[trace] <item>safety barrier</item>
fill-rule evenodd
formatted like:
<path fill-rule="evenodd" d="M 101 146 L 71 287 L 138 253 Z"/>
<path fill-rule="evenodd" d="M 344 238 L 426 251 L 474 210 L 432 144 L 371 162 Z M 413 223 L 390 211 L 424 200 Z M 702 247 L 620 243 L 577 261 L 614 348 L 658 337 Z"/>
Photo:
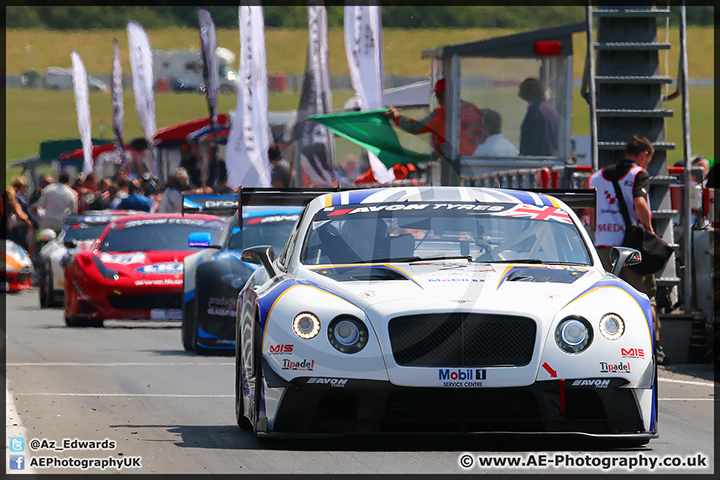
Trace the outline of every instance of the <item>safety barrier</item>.
<path fill-rule="evenodd" d="M 522 189 L 556 189 L 560 188 L 571 189 L 582 189 L 587 188 L 587 181 L 592 172 L 592 167 L 588 166 L 567 165 L 541 168 L 526 168 L 498 171 L 476 176 L 461 175 L 459 183 L 463 186 Z"/>

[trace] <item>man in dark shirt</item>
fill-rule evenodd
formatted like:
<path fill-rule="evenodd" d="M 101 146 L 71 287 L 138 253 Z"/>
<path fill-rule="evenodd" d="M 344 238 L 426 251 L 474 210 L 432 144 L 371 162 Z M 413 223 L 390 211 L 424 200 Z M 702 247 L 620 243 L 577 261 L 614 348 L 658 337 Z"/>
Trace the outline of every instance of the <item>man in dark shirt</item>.
<path fill-rule="evenodd" d="M 530 156 L 558 156 L 559 124 L 559 114 L 546 98 L 545 86 L 538 78 L 528 78 L 522 82 L 519 88 L 519 97 L 528 102 L 528 107 L 526 115 L 521 125 L 519 154 Z"/>
<path fill-rule="evenodd" d="M 269 160 L 271 164 L 271 182 L 272 186 L 282 188 L 289 187 L 290 183 L 290 168 L 288 162 L 284 159 L 282 157 L 279 147 L 274 143 L 269 147 L 268 154 Z"/>
<path fill-rule="evenodd" d="M 139 179 L 132 179 L 129 185 L 129 195 L 118 204 L 118 210 L 132 210 L 150 212 L 151 203 L 149 199 L 143 195 Z"/>

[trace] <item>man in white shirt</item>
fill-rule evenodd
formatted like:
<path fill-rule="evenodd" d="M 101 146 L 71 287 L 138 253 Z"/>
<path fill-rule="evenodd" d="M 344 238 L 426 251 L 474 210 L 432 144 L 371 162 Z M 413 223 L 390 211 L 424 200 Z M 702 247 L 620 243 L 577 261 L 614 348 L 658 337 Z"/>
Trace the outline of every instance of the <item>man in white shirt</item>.
<path fill-rule="evenodd" d="M 163 193 L 157 209 L 157 213 L 180 213 L 182 209 L 183 196 L 182 192 L 189 183 L 189 176 L 186 170 L 181 167 L 174 176 L 169 178 L 167 188 Z"/>
<path fill-rule="evenodd" d="M 520 154 L 518 150 L 509 140 L 505 139 L 501 133 L 501 128 L 502 120 L 500 114 L 496 111 L 489 109 L 485 109 L 483 115 L 483 122 L 485 130 L 488 136 L 484 142 L 478 146 L 473 155 L 476 157 L 516 157 Z"/>
<path fill-rule="evenodd" d="M 40 221 L 40 229 L 50 228 L 59 234 L 63 226 L 64 218 L 70 214 L 76 214 L 78 210 L 78 194 L 68 184 L 70 180 L 69 172 L 63 171 L 58 178 L 58 183 L 48 185 L 43 191 L 39 199 L 31 208 L 32 212 L 37 214 L 38 208 L 45 209 L 45 215 Z"/>

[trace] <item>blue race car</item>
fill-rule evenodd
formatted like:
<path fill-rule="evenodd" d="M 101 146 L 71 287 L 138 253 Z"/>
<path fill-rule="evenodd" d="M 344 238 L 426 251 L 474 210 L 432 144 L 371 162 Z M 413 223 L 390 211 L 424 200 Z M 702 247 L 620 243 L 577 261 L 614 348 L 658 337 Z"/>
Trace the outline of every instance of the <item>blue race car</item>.
<path fill-rule="evenodd" d="M 236 211 L 220 235 L 218 246 L 199 243 L 193 246 L 207 246 L 202 250 L 184 259 L 182 342 L 186 351 L 194 351 L 200 354 L 222 353 L 235 354 L 235 334 L 234 325 L 238 293 L 257 266 L 241 261 L 241 252 L 248 247 L 260 245 L 271 245 L 278 251 L 282 249 L 303 209 L 302 206 L 249 205 L 242 208 L 241 216 L 237 211 L 238 197 L 219 196 L 185 197 L 186 211 L 203 211 L 221 215 L 231 209 Z"/>

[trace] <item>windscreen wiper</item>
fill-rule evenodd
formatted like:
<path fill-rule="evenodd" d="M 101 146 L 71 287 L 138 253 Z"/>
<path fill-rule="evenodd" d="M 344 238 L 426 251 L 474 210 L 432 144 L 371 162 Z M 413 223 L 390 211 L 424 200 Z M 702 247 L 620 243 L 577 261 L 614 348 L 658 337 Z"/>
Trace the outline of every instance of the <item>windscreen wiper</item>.
<path fill-rule="evenodd" d="M 544 262 L 540 259 L 509 259 L 507 260 L 493 260 L 483 261 L 483 263 L 518 263 L 539 264 L 543 264 Z"/>
<path fill-rule="evenodd" d="M 469 255 L 454 255 L 452 256 L 426 257 L 416 257 L 412 260 L 404 260 L 412 263 L 416 263 L 422 261 L 430 261 L 447 260 L 464 259 L 472 262 L 472 257 Z"/>

